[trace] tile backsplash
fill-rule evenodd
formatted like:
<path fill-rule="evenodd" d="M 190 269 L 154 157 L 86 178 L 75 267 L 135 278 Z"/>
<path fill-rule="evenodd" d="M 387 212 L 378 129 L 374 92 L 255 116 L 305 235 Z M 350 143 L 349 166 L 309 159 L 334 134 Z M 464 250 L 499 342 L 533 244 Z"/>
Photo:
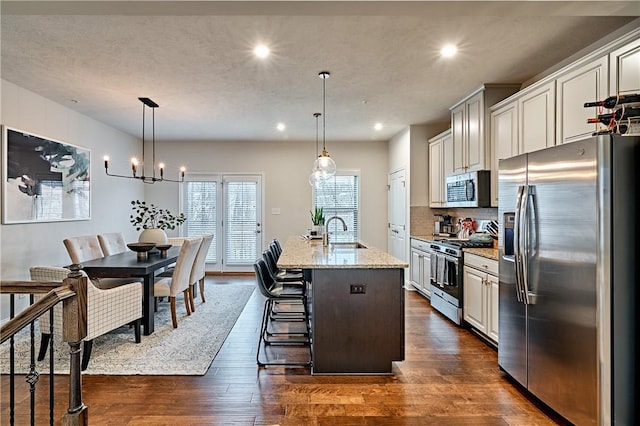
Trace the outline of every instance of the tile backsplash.
<path fill-rule="evenodd" d="M 435 214 L 442 215 L 446 214 L 452 216 L 456 224 L 458 218 L 471 218 L 475 220 L 497 220 L 498 208 L 461 208 L 435 209 L 425 206 L 410 206 L 410 230 L 411 235 L 422 236 L 431 236 L 434 230 Z"/>

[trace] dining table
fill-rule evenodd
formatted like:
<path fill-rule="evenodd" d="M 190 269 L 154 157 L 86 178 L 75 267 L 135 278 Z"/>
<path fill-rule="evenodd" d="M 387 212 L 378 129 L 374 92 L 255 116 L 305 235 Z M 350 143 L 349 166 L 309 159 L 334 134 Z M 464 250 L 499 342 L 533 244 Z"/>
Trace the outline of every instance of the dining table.
<path fill-rule="evenodd" d="M 142 322 L 144 335 L 151 335 L 154 331 L 154 285 L 156 272 L 160 269 L 172 264 L 176 262 L 180 250 L 180 246 L 176 246 L 169 248 L 165 253 L 148 253 L 146 258 L 139 258 L 136 252 L 128 251 L 91 260 L 82 263 L 82 268 L 90 278 L 112 278 L 116 277 L 123 278 L 143 278 L 143 309 Z"/>

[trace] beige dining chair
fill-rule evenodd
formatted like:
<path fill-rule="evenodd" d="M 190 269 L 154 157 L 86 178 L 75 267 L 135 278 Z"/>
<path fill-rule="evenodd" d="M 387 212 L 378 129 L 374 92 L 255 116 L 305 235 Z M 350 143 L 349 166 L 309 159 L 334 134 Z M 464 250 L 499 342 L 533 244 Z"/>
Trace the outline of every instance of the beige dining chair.
<path fill-rule="evenodd" d="M 100 241 L 97 235 L 88 235 L 69 238 L 62 240 L 66 248 L 72 263 L 77 264 L 82 264 L 82 262 L 95 259 L 100 258 L 105 256 L 101 247 Z M 102 289 L 107 289 L 112 288 L 135 281 L 141 281 L 137 278 L 103 278 L 89 277 L 94 281 L 94 285 Z"/>
<path fill-rule="evenodd" d="M 189 293 L 191 272 L 198 249 L 202 242 L 202 238 L 189 238 L 184 240 L 177 259 L 176 266 L 171 277 L 164 277 L 154 283 L 154 295 L 156 298 L 163 297 L 168 297 L 170 301 L 173 327 L 177 329 L 176 298 L 178 294 L 183 293 L 187 315 L 191 315 Z"/>
<path fill-rule="evenodd" d="M 80 236 L 68 238 L 63 240 L 65 246 L 72 262 L 76 264 L 81 264 L 82 262 L 99 258 L 104 257 L 104 255 L 97 235 L 87 235 L 85 236 Z"/>
<path fill-rule="evenodd" d="M 123 234 L 120 232 L 112 232 L 114 233 L 99 234 L 98 238 L 101 249 L 105 257 L 106 256 L 126 252 L 128 249 Z"/>
<path fill-rule="evenodd" d="M 213 240 L 214 234 L 202 234 L 202 241 L 196 255 L 190 276 L 190 285 L 189 294 L 191 306 L 191 310 L 195 313 L 195 305 L 194 301 L 195 287 L 196 283 L 199 284 L 200 296 L 202 303 L 205 303 L 204 286 L 206 263 L 206 259 L 208 252 Z"/>
<path fill-rule="evenodd" d="M 142 285 L 138 282 L 133 282 L 110 289 L 101 289 L 97 287 L 89 279 L 87 291 L 87 335 L 83 341 L 82 362 L 82 371 L 87 368 L 91 356 L 93 339 L 129 323 L 134 325 L 135 342 L 139 344 L 141 340 L 140 331 L 140 320 L 142 316 Z M 30 267 L 30 276 L 33 281 L 44 282 L 61 282 L 71 273 L 68 269 L 59 267 L 39 266 Z M 41 335 L 41 342 L 38 358 L 39 362 L 45 357 L 51 337 L 50 330 L 50 313 L 46 313 L 39 318 L 39 324 Z M 62 337 L 62 306 L 59 304 L 54 307 L 54 333 L 58 336 Z M 35 298 L 37 299 L 45 296 L 41 295 Z"/>

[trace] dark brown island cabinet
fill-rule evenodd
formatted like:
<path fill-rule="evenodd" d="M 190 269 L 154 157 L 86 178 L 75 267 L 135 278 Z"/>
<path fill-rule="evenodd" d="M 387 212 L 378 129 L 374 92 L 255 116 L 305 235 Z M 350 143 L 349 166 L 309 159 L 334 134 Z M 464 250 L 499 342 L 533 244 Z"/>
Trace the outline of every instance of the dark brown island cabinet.
<path fill-rule="evenodd" d="M 392 374 L 392 362 L 404 360 L 404 268 L 408 267 L 407 263 L 393 257 L 385 252 L 362 243 L 343 244 L 337 243 L 324 247 L 321 242 L 302 240 L 297 237 L 291 237 L 286 242 L 278 262 L 279 267 L 285 269 L 302 268 L 309 282 L 308 300 L 312 338 L 312 374 Z"/>

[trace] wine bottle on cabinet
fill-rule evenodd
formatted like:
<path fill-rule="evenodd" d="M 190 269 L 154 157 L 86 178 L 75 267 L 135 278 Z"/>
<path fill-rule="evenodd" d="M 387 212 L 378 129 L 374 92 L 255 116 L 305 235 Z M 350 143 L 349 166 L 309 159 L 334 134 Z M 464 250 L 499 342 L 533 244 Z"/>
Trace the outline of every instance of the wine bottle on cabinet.
<path fill-rule="evenodd" d="M 608 125 L 612 121 L 618 121 L 626 119 L 640 116 L 640 108 L 620 108 L 611 113 L 600 114 L 595 118 L 591 118 L 587 119 L 587 123 L 602 123 Z"/>
<path fill-rule="evenodd" d="M 615 108 L 617 106 L 623 104 L 636 103 L 640 103 L 640 94 L 630 94 L 626 95 L 620 95 L 609 97 L 605 99 L 600 101 L 590 102 L 585 103 L 583 107 L 603 107 L 609 109 Z"/>

